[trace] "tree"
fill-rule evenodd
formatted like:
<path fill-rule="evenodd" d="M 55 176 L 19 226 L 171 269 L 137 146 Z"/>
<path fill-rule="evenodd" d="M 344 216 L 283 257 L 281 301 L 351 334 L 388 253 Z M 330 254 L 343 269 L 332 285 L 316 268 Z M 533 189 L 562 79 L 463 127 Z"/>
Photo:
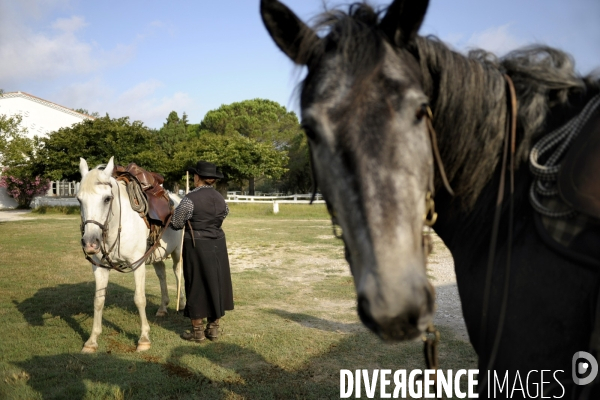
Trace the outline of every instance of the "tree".
<path fill-rule="evenodd" d="M 9 117 L 5 115 L 0 115 L 0 166 L 6 167 L 23 169 L 36 155 L 36 139 L 31 139 L 26 136 L 27 130 L 20 126 L 22 119 L 20 115 Z"/>
<path fill-rule="evenodd" d="M 289 161 L 287 167 L 288 171 L 282 176 L 281 188 L 284 192 L 303 193 L 308 193 L 312 188 L 313 183 L 311 176 L 310 155 L 306 135 L 300 132 L 292 141 L 288 149 Z"/>
<path fill-rule="evenodd" d="M 164 186 L 171 189 L 176 192 L 179 190 L 179 181 L 181 177 L 181 170 L 177 168 L 178 164 L 175 161 L 175 149 L 178 144 L 186 141 L 189 137 L 188 130 L 188 121 L 185 111 L 180 119 L 176 111 L 172 111 L 163 125 L 158 131 L 154 131 L 152 135 L 155 147 L 161 149 L 161 153 L 154 150 L 147 151 L 140 155 L 148 164 L 155 165 L 165 177 L 165 181 Z"/>
<path fill-rule="evenodd" d="M 127 164 L 131 162 L 135 162 L 144 168 L 158 172 L 153 164 L 139 155 L 154 148 L 150 130 L 139 121 L 130 122 L 128 117 L 112 119 L 108 115 L 92 120 L 85 120 L 78 124 L 50 133 L 48 137 L 42 140 L 38 155 L 34 164 L 34 173 L 48 177 L 54 180 L 64 179 L 79 180 L 79 157 L 87 159 L 89 165 L 106 163 L 114 155 L 116 163 Z"/>
<path fill-rule="evenodd" d="M 288 159 L 286 152 L 277 150 L 270 143 L 261 143 L 243 136 L 225 136 L 208 133 L 204 133 L 200 138 L 194 138 L 184 143 L 178 143 L 175 158 L 179 164 L 178 170 L 182 171 L 194 165 L 198 160 L 202 160 L 214 163 L 225 174 L 224 183 L 231 182 L 240 184 L 244 180 L 251 177 L 264 175 L 268 177 L 278 178 L 286 172 L 286 166 Z"/>
<path fill-rule="evenodd" d="M 269 143 L 275 149 L 281 151 L 287 151 L 293 140 L 302 131 L 296 113 L 287 111 L 286 108 L 274 101 L 262 99 L 253 99 L 222 106 L 207 113 L 200 125 L 200 129 L 220 135 L 233 137 L 240 136 L 255 140 L 261 143 Z M 254 194 L 254 179 L 260 175 L 253 175 L 248 177 L 250 194 Z"/>
<path fill-rule="evenodd" d="M 87 109 L 79 108 L 78 109 L 74 109 L 74 111 L 75 111 L 82 114 L 88 115 L 93 117 L 98 118 L 100 117 L 100 113 L 98 112 L 94 112 L 90 113 Z"/>

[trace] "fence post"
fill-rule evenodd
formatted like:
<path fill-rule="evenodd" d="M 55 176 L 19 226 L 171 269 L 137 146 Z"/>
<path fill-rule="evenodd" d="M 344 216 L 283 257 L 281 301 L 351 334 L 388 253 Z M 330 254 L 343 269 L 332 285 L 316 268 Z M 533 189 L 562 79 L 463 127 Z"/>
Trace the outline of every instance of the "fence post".
<path fill-rule="evenodd" d="M 279 212 L 279 205 L 277 201 L 275 200 L 273 200 L 273 213 L 276 214 Z"/>

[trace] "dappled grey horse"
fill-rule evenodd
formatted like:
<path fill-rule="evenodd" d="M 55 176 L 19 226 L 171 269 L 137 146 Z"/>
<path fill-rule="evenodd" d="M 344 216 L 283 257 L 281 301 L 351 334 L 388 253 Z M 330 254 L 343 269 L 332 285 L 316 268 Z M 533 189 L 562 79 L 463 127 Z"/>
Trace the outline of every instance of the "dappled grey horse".
<path fill-rule="evenodd" d="M 363 323 L 385 340 L 403 340 L 418 337 L 433 320 L 434 292 L 427 280 L 422 235 L 425 223 L 432 222 L 431 196 L 438 215 L 434 228 L 453 254 L 462 305 L 470 339 L 480 358 L 480 370 L 493 367 L 496 371 L 563 370 L 563 387 L 573 386 L 570 374 L 573 353 L 590 349 L 599 280 L 595 270 L 583 268 L 584 263 L 555 252 L 539 237 L 535 225 L 534 213 L 527 196 L 533 179 L 525 163 L 535 139 L 575 117 L 600 90 L 598 78 L 577 76 L 568 54 L 542 45 L 513 52 L 501 60 L 479 50 L 466 56 L 452 51 L 437 39 L 417 36 L 428 5 L 428 0 L 396 0 L 381 14 L 364 4 L 352 4 L 348 13 L 337 11 L 325 13 L 314 29 L 307 26 L 291 10 L 277 0 L 261 0 L 261 14 L 266 27 L 275 43 L 292 61 L 309 69 L 301 87 L 301 118 L 308 139 L 314 177 L 327 203 L 333 222 L 342 228 L 346 257 L 354 277 L 359 315 Z M 497 240 L 492 240 L 496 199 L 501 179 L 503 148 L 508 147 L 510 131 L 516 132 L 513 208 L 503 201 L 498 220 Z M 517 105 L 516 130 L 507 129 L 510 108 Z M 486 274 L 486 264 L 493 241 L 497 250 Z M 514 86 L 516 101 L 511 100 L 510 89 Z M 562 386 L 553 381 L 559 395 Z"/>

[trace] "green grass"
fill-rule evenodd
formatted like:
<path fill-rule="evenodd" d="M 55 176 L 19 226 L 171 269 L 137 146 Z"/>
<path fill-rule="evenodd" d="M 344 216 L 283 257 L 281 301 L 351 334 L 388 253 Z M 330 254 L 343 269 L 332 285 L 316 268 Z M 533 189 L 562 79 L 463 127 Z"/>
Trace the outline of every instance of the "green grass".
<path fill-rule="evenodd" d="M 231 214 L 241 218 L 252 218 L 256 217 L 260 218 L 279 219 L 321 219 L 330 220 L 325 204 L 315 204 L 311 205 L 297 204 L 279 204 L 279 213 L 273 214 L 273 207 L 272 203 L 228 203 Z"/>
<path fill-rule="evenodd" d="M 80 248 L 79 215 L 48 212 L 31 220 L 0 223 L 0 399 L 194 399 L 312 399 L 339 398 L 339 369 L 403 369 L 424 368 L 421 343 L 385 344 L 363 327 L 356 317 L 354 286 L 344 260 L 342 242 L 332 237 L 330 223 L 324 206 L 282 205 L 278 215 L 268 214 L 262 205 L 233 204 L 224 225 L 228 241 L 234 289 L 235 310 L 226 314 L 222 322 L 223 333 L 220 341 L 195 344 L 182 341 L 178 334 L 189 326 L 189 321 L 174 312 L 175 284 L 173 273 L 168 274 L 171 301 L 169 317 L 154 317 L 160 301 L 158 281 L 151 266 L 147 268 L 147 311 L 151 328 L 152 349 L 144 353 L 134 353 L 139 331 L 139 318 L 133 300 L 133 280 L 131 275 L 111 273 L 98 352 L 92 356 L 78 353 L 92 328 L 94 283 L 90 265 L 84 259 Z M 442 327 L 441 362 L 444 369 L 475 368 L 477 358 L 468 344 L 455 339 L 452 333 Z"/>

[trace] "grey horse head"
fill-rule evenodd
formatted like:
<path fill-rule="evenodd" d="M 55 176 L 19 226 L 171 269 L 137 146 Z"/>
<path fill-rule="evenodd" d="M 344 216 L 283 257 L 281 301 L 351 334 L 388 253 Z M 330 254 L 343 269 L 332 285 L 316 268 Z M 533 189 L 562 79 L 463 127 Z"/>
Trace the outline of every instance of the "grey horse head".
<path fill-rule="evenodd" d="M 301 99 L 302 123 L 309 141 L 313 170 L 319 189 L 323 194 L 334 222 L 342 227 L 346 254 L 354 279 L 357 296 L 359 315 L 363 323 L 385 340 L 402 340 L 416 337 L 431 323 L 434 305 L 433 289 L 427 279 L 422 237 L 427 192 L 432 187 L 433 159 L 426 121 L 428 99 L 422 88 L 418 63 L 411 49 L 427 8 L 427 1 L 394 1 L 383 17 L 364 4 L 351 6 L 349 14 L 328 13 L 320 26 L 325 32 L 319 35 L 299 19 L 289 8 L 275 0 L 261 0 L 261 14 L 268 31 L 279 48 L 294 62 L 308 67 L 308 75 L 302 84 Z"/>

